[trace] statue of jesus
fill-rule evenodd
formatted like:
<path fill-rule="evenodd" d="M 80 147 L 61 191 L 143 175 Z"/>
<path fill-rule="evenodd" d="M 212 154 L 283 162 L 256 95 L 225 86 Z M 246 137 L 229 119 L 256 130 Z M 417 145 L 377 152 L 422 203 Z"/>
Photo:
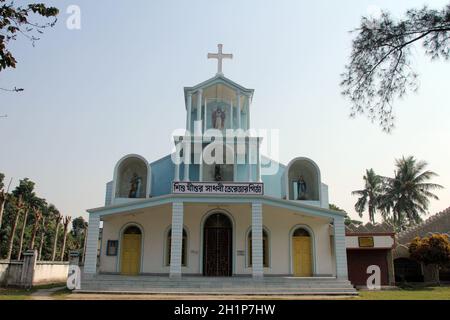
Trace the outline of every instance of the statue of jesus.
<path fill-rule="evenodd" d="M 221 130 L 224 129 L 225 120 L 226 116 L 224 111 L 219 107 L 213 112 L 212 117 L 213 128 Z"/>

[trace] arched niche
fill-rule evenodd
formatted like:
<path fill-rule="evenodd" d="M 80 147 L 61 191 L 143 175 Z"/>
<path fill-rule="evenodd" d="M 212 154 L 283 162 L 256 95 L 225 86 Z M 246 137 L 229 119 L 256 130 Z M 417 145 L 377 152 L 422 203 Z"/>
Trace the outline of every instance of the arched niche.
<path fill-rule="evenodd" d="M 234 161 L 234 149 L 229 145 L 220 143 L 212 143 L 205 147 L 203 152 L 203 156 L 202 171 L 203 181 L 216 181 L 229 182 L 234 181 L 234 172 L 235 168 Z"/>
<path fill-rule="evenodd" d="M 290 162 L 286 170 L 286 180 L 287 184 L 286 189 L 287 195 L 289 200 L 314 201 L 321 201 L 321 177 L 319 168 L 315 162 L 307 158 L 296 158 Z"/>
<path fill-rule="evenodd" d="M 132 199 L 147 198 L 150 193 L 151 174 L 149 165 L 145 158 L 138 155 L 128 155 L 119 160 L 115 168 L 114 177 L 114 198 L 128 198 Z"/>

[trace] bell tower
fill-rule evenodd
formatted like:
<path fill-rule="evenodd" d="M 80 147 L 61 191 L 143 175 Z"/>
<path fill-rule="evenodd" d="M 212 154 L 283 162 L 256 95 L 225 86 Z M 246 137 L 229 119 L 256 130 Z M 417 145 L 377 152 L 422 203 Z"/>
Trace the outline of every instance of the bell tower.
<path fill-rule="evenodd" d="M 223 53 L 223 44 L 218 44 L 218 53 L 208 53 L 207 59 L 217 59 L 217 72 L 215 76 L 193 87 L 185 87 L 184 92 L 186 112 L 186 137 L 176 137 L 175 144 L 183 143 L 183 150 L 188 156 L 183 156 L 183 179 L 181 179 L 180 164 L 175 170 L 175 181 L 190 181 L 209 182 L 213 181 L 234 182 L 259 182 L 261 179 L 260 175 L 259 146 L 261 139 L 257 137 L 251 137 L 248 133 L 251 127 L 250 112 L 254 90 L 246 88 L 225 77 L 223 71 L 223 59 L 232 59 L 234 55 Z M 244 138 L 229 137 L 237 133 L 242 134 Z M 208 156 L 220 160 L 213 163 L 209 161 Z M 222 143 L 222 150 L 218 150 L 218 143 Z M 188 143 L 188 135 L 192 143 Z M 222 162 L 219 158 L 223 158 Z"/>

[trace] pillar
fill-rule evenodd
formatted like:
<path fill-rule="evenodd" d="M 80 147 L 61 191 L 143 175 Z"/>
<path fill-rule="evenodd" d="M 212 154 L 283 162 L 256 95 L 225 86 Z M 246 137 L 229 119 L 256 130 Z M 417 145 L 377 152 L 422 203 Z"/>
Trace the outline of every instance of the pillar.
<path fill-rule="evenodd" d="M 186 130 L 190 133 L 192 132 L 191 123 L 192 105 L 192 93 L 188 93 L 187 108 L 187 121 Z"/>
<path fill-rule="evenodd" d="M 263 261 L 263 226 L 262 219 L 263 221 L 262 212 L 262 203 L 258 202 L 254 202 L 252 205 L 252 259 L 252 272 L 253 278 L 260 278 L 264 276 Z"/>
<path fill-rule="evenodd" d="M 345 237 L 345 230 L 344 217 L 335 217 L 333 225 L 334 229 L 334 244 L 336 264 L 336 277 L 339 279 L 348 279 L 347 258 L 346 246 Z"/>
<path fill-rule="evenodd" d="M 203 91 L 201 88 L 198 92 L 197 97 L 197 111 L 196 109 L 197 115 L 197 121 L 201 121 L 201 110 L 203 95 Z M 203 127 L 203 123 L 200 128 L 201 131 Z"/>
<path fill-rule="evenodd" d="M 239 130 L 241 127 L 241 95 L 239 90 L 236 91 L 237 106 L 236 104 L 237 112 L 237 126 Z"/>
<path fill-rule="evenodd" d="M 253 180 L 252 168 L 251 149 L 252 149 L 251 145 L 252 143 L 251 138 L 249 138 L 248 143 L 247 160 L 247 169 L 248 167 L 247 174 L 247 178 L 248 182 L 252 182 Z"/>
<path fill-rule="evenodd" d="M 176 278 L 181 277 L 182 248 L 183 230 L 183 212 L 184 210 L 182 202 L 174 202 L 172 205 L 172 213 L 171 242 L 170 271 L 170 278 Z"/>
<path fill-rule="evenodd" d="M 190 137 L 185 136 L 183 141 L 184 145 L 183 155 L 184 161 L 184 181 L 189 181 L 189 172 L 191 160 L 191 141 Z"/>
<path fill-rule="evenodd" d="M 261 162 L 260 147 L 259 138 L 257 138 L 256 149 L 256 161 L 257 159 L 256 168 L 256 182 L 262 182 L 261 177 Z"/>
<path fill-rule="evenodd" d="M 181 160 L 180 151 L 178 148 L 178 146 L 176 143 L 176 153 L 177 153 L 176 157 L 177 157 L 176 161 L 174 165 L 175 165 L 174 172 L 174 181 L 178 182 L 179 180 L 180 182 L 180 164 Z M 180 143 L 179 141 L 178 143 Z"/>
<path fill-rule="evenodd" d="M 23 262 L 20 279 L 20 286 L 24 288 L 29 289 L 33 286 L 34 275 L 37 259 L 37 250 L 35 249 L 33 250 L 28 250 L 23 253 Z"/>
<path fill-rule="evenodd" d="M 84 269 L 84 273 L 92 275 L 96 273 L 98 244 L 99 238 L 100 216 L 91 212 L 89 215 L 88 230 L 88 237 L 86 247 Z"/>

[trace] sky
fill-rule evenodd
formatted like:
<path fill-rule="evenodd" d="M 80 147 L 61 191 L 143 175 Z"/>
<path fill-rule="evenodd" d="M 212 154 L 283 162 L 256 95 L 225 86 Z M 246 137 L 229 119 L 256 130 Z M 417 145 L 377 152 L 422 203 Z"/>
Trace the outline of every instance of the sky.
<path fill-rule="evenodd" d="M 289 1 L 235 0 L 221 1 L 125 0 L 93 1 L 42 1 L 61 9 L 58 24 L 52 29 L 48 29 L 34 47 L 25 38 L 20 38 L 10 47 L 18 61 L 17 68 L 0 73 L 0 87 L 25 87 L 22 93 L 0 93 L 0 115 L 7 114 L 8 118 L 0 118 L 0 172 L 5 172 L 7 181 L 13 177 L 12 189 L 25 176 L 35 181 L 38 195 L 55 204 L 64 214 L 87 217 L 86 209 L 103 206 L 106 183 L 112 179 L 114 165 L 123 155 L 131 153 L 141 154 L 151 162 L 169 154 L 172 149 L 171 133 L 185 125 L 183 87 L 195 85 L 215 75 L 217 62 L 206 59 L 207 52 L 216 52 L 218 43 L 224 43 L 224 52 L 234 54 L 234 59 L 224 61 L 224 75 L 245 87 L 255 89 L 251 115 L 252 127 L 258 129 L 280 129 L 280 161 L 285 164 L 297 156 L 310 157 L 320 166 L 323 182 L 329 185 L 330 202 L 344 209 L 354 218 L 358 217 L 353 208 L 356 201 L 350 191 L 362 188 L 365 168 L 373 168 L 379 175 L 393 175 L 395 158 L 412 155 L 429 163 L 429 168 L 440 175 L 432 181 L 447 188 L 437 192 L 440 200 L 431 202 L 430 213 L 436 213 L 450 206 L 450 129 L 449 86 L 450 62 L 430 62 L 419 46 L 414 52 L 414 61 L 420 76 L 420 90 L 395 103 L 396 129 L 388 135 L 365 117 L 349 118 L 350 104 L 341 96 L 340 77 L 350 54 L 352 35 L 349 31 L 359 26 L 360 17 L 384 8 L 400 19 L 406 9 L 426 5 L 437 9 L 447 4 L 449 0 L 397 0 Z M 81 30 L 67 29 L 66 21 L 70 15 L 65 12 L 70 5 L 78 5 L 81 10 Z"/>

